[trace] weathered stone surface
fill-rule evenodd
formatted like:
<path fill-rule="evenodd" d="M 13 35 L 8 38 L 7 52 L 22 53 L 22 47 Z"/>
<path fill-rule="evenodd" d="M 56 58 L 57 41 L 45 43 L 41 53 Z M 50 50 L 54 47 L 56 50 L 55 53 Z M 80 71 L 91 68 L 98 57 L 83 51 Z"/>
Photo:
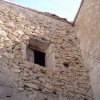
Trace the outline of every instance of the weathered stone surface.
<path fill-rule="evenodd" d="M 15 70 L 13 71 L 18 73 L 22 71 L 19 69 L 13 69 Z"/>
<path fill-rule="evenodd" d="M 34 84 L 30 83 L 26 83 L 25 85 L 30 88 L 37 89 L 38 89 L 38 86 Z"/>
<path fill-rule="evenodd" d="M 51 17 L 41 13 L 28 9 L 11 4 L 1 1 L 0 2 L 0 21 L 1 19 L 0 29 L 1 33 L 4 32 L 4 35 L 0 34 L 0 48 L 2 48 L 2 50 L 0 50 L 0 71 L 2 71 L 2 74 L 9 73 L 7 77 L 10 81 L 12 80 L 13 85 L 15 86 L 11 88 L 15 90 L 14 91 L 11 97 L 5 97 L 4 95 L 4 100 L 8 99 L 13 100 L 82 100 L 86 99 L 89 100 L 93 100 L 93 94 L 91 88 L 88 72 L 88 68 L 84 65 L 82 57 L 79 48 L 73 45 L 75 45 L 79 46 L 79 42 L 76 36 L 75 29 L 75 27 L 72 27 L 69 23 L 54 19 Z M 28 53 L 32 54 L 33 50 L 31 53 L 26 50 L 31 48 L 38 50 L 42 49 L 41 50 L 46 53 L 46 65 L 45 67 L 41 66 L 38 64 L 34 64 L 34 60 L 28 60 L 29 54 L 26 53 Z M 66 66 L 64 63 L 68 63 L 66 68 Z M 34 54 L 31 56 L 34 58 Z M 4 94 L 6 94 L 5 91 Z M 45 16 L 45 21 L 44 19 Z M 12 85 L 8 86 L 9 87 Z"/>

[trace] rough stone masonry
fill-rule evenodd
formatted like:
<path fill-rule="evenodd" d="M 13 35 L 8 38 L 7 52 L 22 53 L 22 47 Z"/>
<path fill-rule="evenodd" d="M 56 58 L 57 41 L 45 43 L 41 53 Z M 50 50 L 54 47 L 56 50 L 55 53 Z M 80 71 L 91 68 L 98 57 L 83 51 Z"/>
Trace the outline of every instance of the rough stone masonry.
<path fill-rule="evenodd" d="M 88 74 L 89 70 L 84 64 L 79 47 L 79 41 L 77 38 L 74 27 L 64 19 L 64 20 L 61 19 L 54 15 L 43 13 L 19 6 L 2 1 L 0 1 L 0 100 L 93 100 L 93 95 Z M 38 53 L 43 52 L 45 55 L 45 66 L 39 65 L 40 64 L 34 62 L 36 58 L 33 56 L 37 56 L 35 52 L 36 49 Z"/>

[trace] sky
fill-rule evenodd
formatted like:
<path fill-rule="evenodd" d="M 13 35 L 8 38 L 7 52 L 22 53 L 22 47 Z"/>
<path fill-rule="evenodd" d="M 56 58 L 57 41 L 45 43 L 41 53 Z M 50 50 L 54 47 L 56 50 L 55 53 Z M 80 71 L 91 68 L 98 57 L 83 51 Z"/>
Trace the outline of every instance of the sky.
<path fill-rule="evenodd" d="M 58 15 L 59 17 L 66 18 L 68 21 L 73 22 L 79 7 L 81 2 L 81 0 L 4 0 L 7 1 L 21 5 L 27 7 L 35 9 L 39 11 L 52 13 Z"/>

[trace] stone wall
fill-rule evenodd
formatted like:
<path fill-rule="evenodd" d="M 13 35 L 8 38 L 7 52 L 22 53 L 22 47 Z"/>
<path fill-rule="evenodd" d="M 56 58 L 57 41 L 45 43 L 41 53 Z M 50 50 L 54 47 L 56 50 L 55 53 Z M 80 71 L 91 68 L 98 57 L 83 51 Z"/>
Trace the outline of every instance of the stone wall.
<path fill-rule="evenodd" d="M 91 84 L 95 95 L 93 96 L 95 96 L 95 100 L 100 100 L 100 12 L 99 14 L 100 8 L 100 0 L 84 0 L 84 2 L 81 9 L 76 22 L 77 34 L 77 35 L 80 40 L 80 47 L 83 51 L 82 52 L 85 63 L 88 67 L 90 71 Z"/>
<path fill-rule="evenodd" d="M 45 15 L 41 13 L 34 11 L 21 7 L 1 1 L 0 2 L 0 67 L 9 74 L 5 75 L 10 81 L 14 81 L 12 86 L 12 90 L 11 94 L 3 95 L 3 100 L 9 98 L 9 100 L 41 100 L 93 100 L 93 94 L 91 88 L 90 82 L 89 80 L 88 69 L 84 64 L 81 54 L 79 47 L 78 49 L 79 43 L 79 41 L 75 33 L 75 28 L 71 26 L 71 24 L 53 18 Z M 53 53 L 53 59 L 49 59 L 55 62 L 55 65 L 53 62 L 54 68 L 53 66 L 47 67 L 40 66 L 31 62 L 27 61 L 26 57 L 26 50 L 27 46 L 30 42 L 31 39 L 35 39 L 36 37 L 38 41 L 43 41 L 47 42 L 52 45 L 53 45 L 51 50 L 47 51 Z M 7 94 L 4 92 L 0 91 L 1 94 Z M 8 81 L 4 82 L 7 83 Z M 16 96 L 19 95 L 19 97 Z"/>

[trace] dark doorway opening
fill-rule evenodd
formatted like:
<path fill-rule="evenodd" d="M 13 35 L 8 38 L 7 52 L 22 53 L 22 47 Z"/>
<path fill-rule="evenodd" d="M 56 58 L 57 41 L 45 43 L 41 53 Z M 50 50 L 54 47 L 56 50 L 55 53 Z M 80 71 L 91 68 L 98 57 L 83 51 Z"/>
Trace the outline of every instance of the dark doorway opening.
<path fill-rule="evenodd" d="M 38 64 L 45 67 L 45 53 L 40 51 L 34 50 L 34 63 Z"/>

